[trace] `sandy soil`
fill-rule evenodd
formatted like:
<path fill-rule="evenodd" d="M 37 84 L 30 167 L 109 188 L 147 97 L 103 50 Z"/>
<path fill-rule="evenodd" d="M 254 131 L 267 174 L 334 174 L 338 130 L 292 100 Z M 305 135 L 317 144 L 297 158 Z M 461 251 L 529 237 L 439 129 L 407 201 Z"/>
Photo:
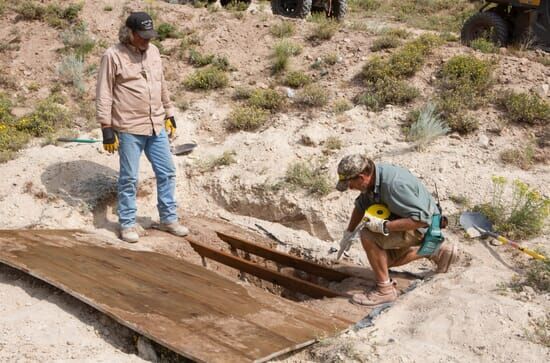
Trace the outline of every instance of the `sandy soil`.
<path fill-rule="evenodd" d="M 270 13 L 268 3 L 255 4 L 241 20 L 228 11 L 209 12 L 205 9 L 155 2 L 159 17 L 199 36 L 201 51 L 225 55 L 236 68 L 231 74 L 231 87 L 223 91 L 207 93 L 183 91 L 180 80 L 195 69 L 172 55 L 164 58 L 166 75 L 175 96 L 191 103 L 188 110 L 177 113 L 179 143 L 195 140 L 200 146 L 189 156 L 176 157 L 178 179 L 177 194 L 183 216 L 207 215 L 261 233 L 254 224 L 260 224 L 289 245 L 281 250 L 293 250 L 321 260 L 332 260 L 329 247 L 336 247 L 352 207 L 354 194 L 333 192 L 321 199 L 300 191 L 277 191 L 269 187 L 282 179 L 287 165 L 297 160 L 317 160 L 323 155 L 325 168 L 332 176 L 341 157 L 352 152 L 366 152 L 377 160 L 406 166 L 432 190 L 436 182 L 444 210 L 454 215 L 463 209 L 450 198 L 463 195 L 474 204 L 486 200 L 490 194 L 492 174 L 519 179 L 550 196 L 550 169 L 547 164 L 536 164 L 529 172 L 500 162 L 498 153 L 504 148 L 523 145 L 535 136 L 535 130 L 505 124 L 501 112 L 491 107 L 477 111 L 481 129 L 469 136 L 452 135 L 439 139 L 425 151 L 416 151 L 404 139 L 400 126 L 408 111 L 434 94 L 433 78 L 441 62 L 454 55 L 473 52 L 453 42 L 438 48 L 425 66 L 410 82 L 421 90 L 422 98 L 410 107 L 389 106 L 377 114 L 359 105 L 337 117 L 327 108 L 310 112 L 293 108 L 274 116 L 270 124 L 257 133 L 226 133 L 224 123 L 235 102 L 230 96 L 238 85 L 265 87 L 277 81 L 269 73 L 269 53 L 274 40 L 268 28 L 281 20 Z M 520 272 L 519 266 L 528 257 L 489 243 L 465 239 L 460 230 L 450 230 L 447 237 L 462 247 L 461 260 L 449 273 L 431 276 L 431 264 L 423 260 L 403 269 L 428 277 L 376 320 L 373 326 L 320 342 L 313 347 L 280 359 L 289 362 L 331 362 L 364 361 L 397 362 L 542 362 L 550 360 L 550 348 L 531 342 L 532 324 L 550 311 L 550 294 L 539 294 L 528 288 L 518 293 L 502 286 Z M 118 159 L 101 151 L 100 145 L 41 145 L 37 140 L 11 161 L 0 165 L 0 228 L 85 228 L 110 238 L 116 238 L 116 218 L 114 204 Z M 0 266 L 0 362 L 33 361 L 140 362 L 136 334 L 60 291 L 11 268 Z M 361 88 L 353 79 L 371 53 L 369 47 L 375 36 L 345 27 L 330 41 L 313 45 L 305 39 L 311 23 L 295 20 L 296 34 L 291 38 L 303 46 L 303 53 L 292 59 L 292 68 L 307 70 L 330 92 L 331 103 L 340 98 L 351 99 Z M 15 22 L 15 15 L 9 11 L 1 17 L 10 25 L 0 30 L 0 39 L 8 39 L 12 28 L 17 28 L 22 39 L 20 51 L 0 52 L 0 62 L 6 75 L 19 85 L 14 97 L 23 96 L 28 100 L 17 112 L 31 109 L 36 100 L 46 97 L 56 79 L 55 68 L 62 44 L 56 30 L 38 22 Z M 550 83 L 550 67 L 505 53 L 495 66 L 496 90 L 511 88 L 526 91 Z M 93 36 L 112 45 L 124 10 L 144 7 L 141 1 L 116 2 L 111 12 L 102 11 L 109 1 L 86 2 L 82 14 Z M 157 220 L 154 174 L 144 157 L 140 169 L 139 223 L 147 229 Z M 235 150 L 237 163 L 200 173 L 199 165 L 230 150 Z M 308 68 L 316 58 L 335 51 L 342 59 L 325 75 Z M 367 258 L 356 243 L 343 263 L 368 267 Z M 324 143 L 329 136 L 337 136 L 342 140 L 343 148 L 324 154 Z M 548 248 L 548 233 L 526 242 L 527 246 Z M 90 76 L 85 100 L 94 100 L 94 79 Z M 384 25 L 378 19 L 362 19 L 372 30 Z M 165 246 L 146 245 L 163 253 L 178 254 Z M 97 63 L 102 50 L 98 48 L 88 62 Z M 99 130 L 94 129 L 79 136 L 99 137 Z M 301 143 L 304 135 L 314 142 L 309 147 Z M 175 47 L 178 42 L 167 40 L 164 47 Z M 41 87 L 28 87 L 35 82 Z"/>

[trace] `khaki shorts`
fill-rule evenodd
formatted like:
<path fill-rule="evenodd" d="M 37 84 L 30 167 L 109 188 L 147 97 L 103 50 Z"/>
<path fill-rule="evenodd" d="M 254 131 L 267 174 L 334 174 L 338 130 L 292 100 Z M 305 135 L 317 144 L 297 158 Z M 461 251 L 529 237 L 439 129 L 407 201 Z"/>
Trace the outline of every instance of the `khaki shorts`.
<path fill-rule="evenodd" d="M 388 256 L 391 260 L 396 260 L 398 259 L 407 253 L 410 247 L 419 246 L 421 245 L 424 235 L 416 230 L 412 231 L 398 232 L 392 232 L 387 236 L 377 233 L 372 232 L 366 228 L 361 231 L 361 237 L 365 236 L 370 241 L 374 241 L 381 249 L 387 250 Z"/>

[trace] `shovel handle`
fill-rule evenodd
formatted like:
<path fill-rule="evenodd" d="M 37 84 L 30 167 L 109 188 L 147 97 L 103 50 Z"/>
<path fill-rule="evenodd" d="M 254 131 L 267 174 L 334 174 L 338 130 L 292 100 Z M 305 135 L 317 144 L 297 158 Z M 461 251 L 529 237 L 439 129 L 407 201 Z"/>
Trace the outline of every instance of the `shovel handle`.
<path fill-rule="evenodd" d="M 487 232 L 487 234 L 501 242 L 503 244 L 508 244 L 526 254 L 536 259 L 545 261 L 548 259 L 543 255 L 538 253 L 530 249 L 526 248 L 522 246 L 516 242 L 508 239 L 502 236 L 492 232 Z"/>

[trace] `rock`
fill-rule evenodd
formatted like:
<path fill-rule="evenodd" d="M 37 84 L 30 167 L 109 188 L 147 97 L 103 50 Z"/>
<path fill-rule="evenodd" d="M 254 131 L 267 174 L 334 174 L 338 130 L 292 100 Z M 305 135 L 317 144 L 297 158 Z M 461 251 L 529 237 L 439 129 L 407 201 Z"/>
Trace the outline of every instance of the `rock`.
<path fill-rule="evenodd" d="M 313 124 L 308 126 L 303 130 L 301 135 L 300 140 L 303 145 L 310 146 L 317 146 L 321 144 L 326 138 L 330 136 L 330 130 L 317 124 Z"/>
<path fill-rule="evenodd" d="M 527 295 L 532 296 L 536 295 L 536 293 L 534 289 L 530 286 L 523 286 L 522 290 L 527 294 Z"/>
<path fill-rule="evenodd" d="M 545 98 L 549 96 L 550 87 L 549 84 L 543 84 L 534 88 L 533 91 L 542 98 Z"/>
<path fill-rule="evenodd" d="M 137 346 L 138 356 L 143 359 L 147 361 L 153 362 L 157 362 L 158 358 L 156 353 L 152 346 L 150 341 L 146 338 L 140 335 L 137 341 Z"/>
<path fill-rule="evenodd" d="M 288 98 L 294 98 L 296 93 L 296 91 L 295 90 L 291 88 L 285 87 L 284 90 Z"/>
<path fill-rule="evenodd" d="M 480 134 L 478 138 L 478 142 L 480 146 L 484 148 L 488 148 L 489 144 L 489 138 L 484 134 Z"/>

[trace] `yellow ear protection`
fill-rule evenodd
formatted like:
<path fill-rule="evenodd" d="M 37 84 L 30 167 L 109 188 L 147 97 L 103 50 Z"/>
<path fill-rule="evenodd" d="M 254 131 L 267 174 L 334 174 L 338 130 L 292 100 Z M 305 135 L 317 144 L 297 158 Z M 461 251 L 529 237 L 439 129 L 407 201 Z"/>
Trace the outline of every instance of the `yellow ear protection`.
<path fill-rule="evenodd" d="M 388 208 L 384 205 L 380 204 L 374 204 L 370 206 L 369 206 L 365 213 L 365 217 L 374 217 L 382 219 L 386 219 L 390 217 L 390 212 Z"/>

